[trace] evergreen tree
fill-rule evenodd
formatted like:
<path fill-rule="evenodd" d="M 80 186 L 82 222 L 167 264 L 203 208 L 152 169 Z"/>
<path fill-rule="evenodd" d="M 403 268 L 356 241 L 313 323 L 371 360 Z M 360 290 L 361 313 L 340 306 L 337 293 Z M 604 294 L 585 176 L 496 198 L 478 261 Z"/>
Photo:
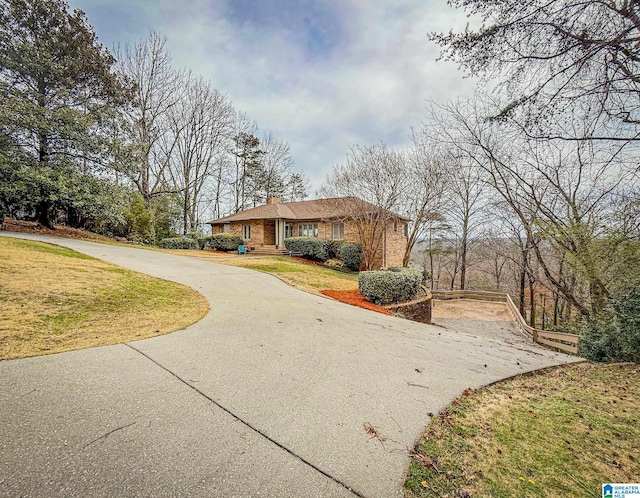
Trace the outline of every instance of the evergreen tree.
<path fill-rule="evenodd" d="M 103 162 L 108 153 L 108 143 L 104 125 L 109 121 L 122 93 L 116 77 L 110 69 L 115 60 L 100 43 L 82 11 L 74 10 L 71 14 L 64 0 L 6 0 L 0 6 L 0 130 L 3 145 L 1 163 L 4 184 L 5 174 L 30 185 L 28 203 L 34 207 L 39 223 L 52 228 L 52 208 L 61 206 L 86 188 L 75 189 L 91 178 L 90 173 Z"/>

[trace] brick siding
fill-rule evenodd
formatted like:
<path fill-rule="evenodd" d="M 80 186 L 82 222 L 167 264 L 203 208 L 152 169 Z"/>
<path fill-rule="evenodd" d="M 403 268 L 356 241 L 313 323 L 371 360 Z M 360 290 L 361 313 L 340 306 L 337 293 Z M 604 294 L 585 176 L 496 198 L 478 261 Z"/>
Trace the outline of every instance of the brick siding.
<path fill-rule="evenodd" d="M 266 245 L 275 245 L 275 229 L 276 225 L 274 220 L 253 220 L 242 222 L 230 222 L 230 232 L 239 236 L 243 237 L 243 226 L 249 224 L 251 228 L 251 239 L 244 241 L 247 245 L 255 247 Z M 388 223 L 385 230 L 386 240 L 386 267 L 401 266 L 408 238 L 403 235 L 403 222 L 399 221 L 397 225 L 397 231 L 393 231 L 393 222 Z M 309 220 L 297 220 L 288 224 L 293 226 L 293 235 L 297 237 L 300 224 L 318 223 L 318 237 L 323 239 L 332 240 L 333 231 L 332 222 L 311 219 Z M 344 241 L 349 242 L 359 243 L 360 239 L 356 224 L 347 220 L 344 224 Z M 374 261 L 374 267 L 383 267 L 383 261 L 382 248 L 380 244 L 377 256 Z M 213 233 L 223 233 L 223 225 L 211 227 Z"/>

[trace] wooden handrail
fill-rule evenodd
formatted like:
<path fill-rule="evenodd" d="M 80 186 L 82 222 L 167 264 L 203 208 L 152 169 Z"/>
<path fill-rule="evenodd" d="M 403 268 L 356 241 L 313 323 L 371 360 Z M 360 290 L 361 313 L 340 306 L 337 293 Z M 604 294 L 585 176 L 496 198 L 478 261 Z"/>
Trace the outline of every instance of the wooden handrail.
<path fill-rule="evenodd" d="M 565 352 L 577 355 L 580 336 L 575 334 L 568 334 L 556 332 L 552 332 L 534 328 L 527 324 L 524 318 L 508 293 L 504 293 L 484 291 L 478 291 L 460 290 L 450 291 L 432 290 L 433 300 L 471 299 L 506 303 L 516 323 L 524 333 L 528 335 L 535 342 Z"/>

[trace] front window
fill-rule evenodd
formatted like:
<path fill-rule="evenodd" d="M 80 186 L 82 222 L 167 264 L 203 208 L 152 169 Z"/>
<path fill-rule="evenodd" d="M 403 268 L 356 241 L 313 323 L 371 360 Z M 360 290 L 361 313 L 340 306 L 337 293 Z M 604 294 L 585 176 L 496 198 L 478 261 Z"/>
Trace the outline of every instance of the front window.
<path fill-rule="evenodd" d="M 407 223 L 404 223 L 403 226 L 403 235 L 406 237 L 408 237 L 409 233 L 409 228 Z"/>
<path fill-rule="evenodd" d="M 396 219 L 394 219 L 393 226 L 393 231 L 396 232 L 398 231 L 398 220 Z"/>
<path fill-rule="evenodd" d="M 285 227 L 285 238 L 289 238 L 294 236 L 293 225 L 289 224 L 286 224 Z"/>
<path fill-rule="evenodd" d="M 298 224 L 298 236 L 313 237 L 318 237 L 318 223 L 312 224 L 314 223 L 309 223 L 305 224 Z"/>
<path fill-rule="evenodd" d="M 343 240 L 344 238 L 344 223 L 340 222 L 337 222 L 332 224 L 332 239 L 335 240 Z"/>
<path fill-rule="evenodd" d="M 250 240 L 251 238 L 251 225 L 243 225 L 243 239 L 246 240 Z"/>

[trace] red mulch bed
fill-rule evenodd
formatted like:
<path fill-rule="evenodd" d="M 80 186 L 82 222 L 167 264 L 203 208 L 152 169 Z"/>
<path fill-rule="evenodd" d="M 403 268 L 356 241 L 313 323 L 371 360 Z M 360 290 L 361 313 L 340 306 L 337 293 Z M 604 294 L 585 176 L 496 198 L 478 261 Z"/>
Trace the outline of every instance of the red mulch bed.
<path fill-rule="evenodd" d="M 322 290 L 322 294 L 335 299 L 341 302 L 356 306 L 373 311 L 388 315 L 392 315 L 392 313 L 384 307 L 372 303 L 368 301 L 360 294 L 358 290 L 348 290 L 344 291 L 338 290 Z"/>

